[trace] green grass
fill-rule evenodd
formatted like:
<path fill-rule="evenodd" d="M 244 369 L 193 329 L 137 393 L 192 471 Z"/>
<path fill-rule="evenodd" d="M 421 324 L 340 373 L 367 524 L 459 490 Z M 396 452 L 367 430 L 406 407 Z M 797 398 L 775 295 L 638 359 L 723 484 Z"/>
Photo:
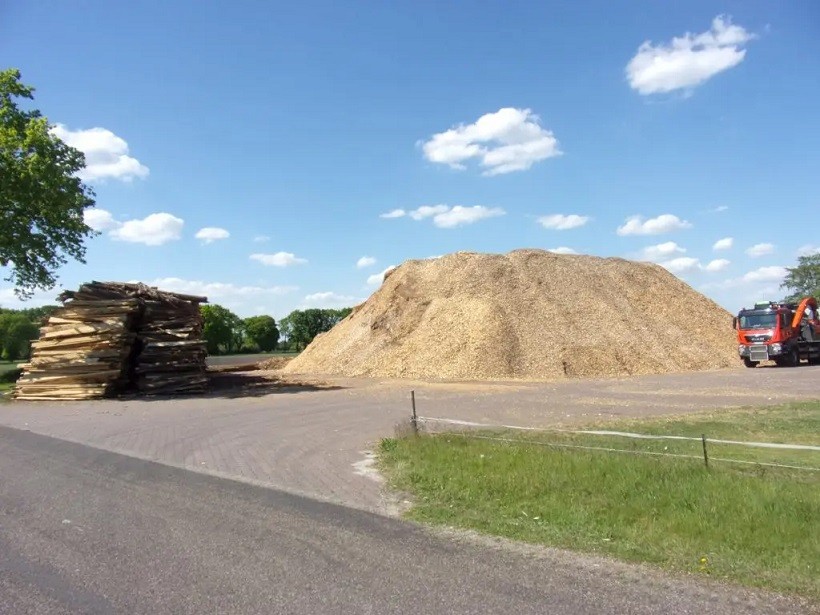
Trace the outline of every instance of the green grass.
<path fill-rule="evenodd" d="M 0 374 L 10 371 L 15 370 L 21 362 L 0 361 Z"/>
<path fill-rule="evenodd" d="M 478 440 L 454 433 L 383 440 L 379 462 L 394 488 L 411 493 L 415 501 L 407 516 L 422 522 L 460 527 L 535 543 L 615 556 L 626 560 L 646 562 L 672 570 L 683 571 L 819 598 L 820 529 L 820 472 L 714 462 L 708 470 L 697 460 L 551 448 L 543 443 L 596 445 L 643 450 L 701 454 L 700 443 L 631 440 L 552 434 L 537 436 L 506 432 L 491 435 L 525 440 L 519 443 Z M 694 415 L 675 419 L 608 423 L 608 429 L 726 438 L 737 440 L 773 441 L 817 444 L 820 427 L 820 401 L 767 408 Z M 720 456 L 820 466 L 820 453 L 775 451 L 721 446 Z"/>

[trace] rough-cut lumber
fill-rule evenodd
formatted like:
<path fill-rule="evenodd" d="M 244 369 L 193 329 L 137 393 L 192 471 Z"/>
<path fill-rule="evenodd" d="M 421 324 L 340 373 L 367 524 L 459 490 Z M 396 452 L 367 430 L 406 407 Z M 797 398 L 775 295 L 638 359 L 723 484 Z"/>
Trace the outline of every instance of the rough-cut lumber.
<path fill-rule="evenodd" d="M 15 398 L 27 400 L 73 400 L 99 398 L 130 391 L 153 395 L 203 392 L 207 386 L 205 359 L 207 355 L 199 306 L 208 300 L 204 297 L 171 293 L 141 284 L 91 282 L 83 285 L 76 291 L 65 291 L 58 298 L 64 305 L 52 315 L 41 330 L 39 339 L 32 344 L 32 356 L 16 386 Z"/>

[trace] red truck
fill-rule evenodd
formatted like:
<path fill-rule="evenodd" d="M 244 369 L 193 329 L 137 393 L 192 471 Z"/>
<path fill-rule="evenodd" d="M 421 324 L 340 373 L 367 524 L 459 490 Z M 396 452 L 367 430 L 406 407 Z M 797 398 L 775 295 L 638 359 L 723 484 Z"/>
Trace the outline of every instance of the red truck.
<path fill-rule="evenodd" d="M 812 365 L 820 364 L 820 320 L 818 320 L 818 301 L 813 297 L 806 297 L 798 304 L 770 302 L 755 304 L 754 308 L 741 310 L 733 320 L 733 326 L 737 330 L 738 352 L 745 366 L 751 368 L 756 367 L 760 362 L 772 359 L 779 366 L 798 366 L 803 359 Z"/>

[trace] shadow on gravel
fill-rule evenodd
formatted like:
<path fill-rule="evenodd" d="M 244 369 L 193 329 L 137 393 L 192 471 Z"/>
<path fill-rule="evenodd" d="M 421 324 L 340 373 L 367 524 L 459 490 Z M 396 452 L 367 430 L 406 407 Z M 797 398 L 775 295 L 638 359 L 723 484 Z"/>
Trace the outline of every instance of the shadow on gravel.
<path fill-rule="evenodd" d="M 253 371 L 238 371 L 234 369 L 208 371 L 209 386 L 207 391 L 203 393 L 146 396 L 133 394 L 122 394 L 117 398 L 124 401 L 138 401 L 142 402 L 163 401 L 178 399 L 216 399 L 220 398 L 231 399 L 254 397 L 260 397 L 273 394 L 289 394 L 336 390 L 346 387 L 322 382 L 311 382 L 283 377 L 269 372 Z"/>

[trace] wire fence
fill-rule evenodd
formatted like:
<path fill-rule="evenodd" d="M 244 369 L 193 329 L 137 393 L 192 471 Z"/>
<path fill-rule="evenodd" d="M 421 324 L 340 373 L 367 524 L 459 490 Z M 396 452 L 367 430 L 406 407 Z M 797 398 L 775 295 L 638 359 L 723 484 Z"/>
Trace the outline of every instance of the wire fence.
<path fill-rule="evenodd" d="M 415 393 L 411 391 L 412 413 L 410 421 L 413 432 L 417 435 L 421 430 L 432 434 L 438 425 L 442 433 L 480 440 L 542 446 L 559 449 L 572 449 L 643 456 L 676 458 L 702 460 L 708 468 L 710 461 L 733 464 L 768 467 L 815 472 L 820 472 L 820 467 L 768 461 L 738 459 L 726 457 L 709 456 L 708 445 L 721 445 L 787 451 L 820 452 L 820 446 L 814 445 L 733 440 L 709 438 L 704 434 L 699 438 L 691 436 L 655 434 L 645 434 L 621 431 L 547 428 L 500 424 L 490 424 L 447 418 L 418 416 L 416 410 Z M 486 432 L 509 432 L 507 431 L 570 436 L 599 437 L 619 439 L 648 440 L 663 440 L 683 442 L 700 442 L 702 447 L 702 455 L 661 451 L 640 450 L 562 442 L 506 437 L 499 435 L 486 435 Z"/>

